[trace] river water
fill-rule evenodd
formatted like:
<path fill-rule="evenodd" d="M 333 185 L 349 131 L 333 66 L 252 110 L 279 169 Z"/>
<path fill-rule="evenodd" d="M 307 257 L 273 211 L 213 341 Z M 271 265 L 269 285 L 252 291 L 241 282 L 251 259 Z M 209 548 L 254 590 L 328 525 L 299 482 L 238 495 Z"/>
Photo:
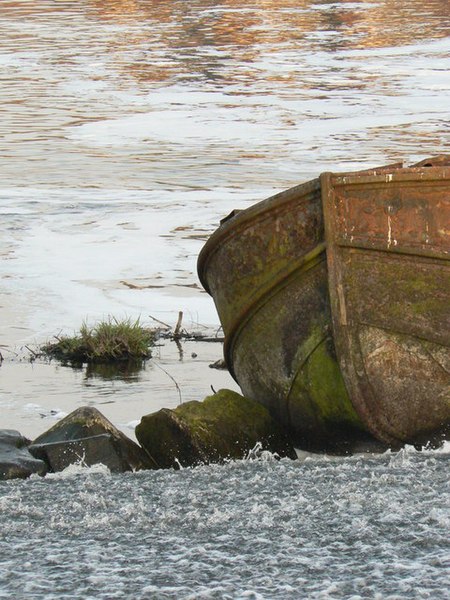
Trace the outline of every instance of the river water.
<path fill-rule="evenodd" d="M 211 386 L 238 389 L 227 373 L 208 368 L 221 354 L 221 344 L 185 344 L 181 352 L 170 342 L 158 348 L 143 372 L 110 376 L 23 360 L 24 349 L 108 316 L 138 318 L 152 326 L 158 319 L 174 326 L 180 310 L 189 331 L 217 331 L 219 324 L 212 300 L 199 288 L 195 263 L 201 246 L 223 215 L 329 170 L 358 169 L 403 160 L 408 164 L 449 150 L 450 12 L 448 0 L 357 2 L 241 0 L 2 0 L 0 7 L 0 281 L 0 350 L 4 360 L 0 370 L 0 427 L 13 428 L 32 438 L 79 405 L 94 405 L 129 435 L 142 414 L 208 395 Z M 184 471 L 113 476 L 97 469 L 0 486 L 0 598 L 449 598 L 448 452 L 418 453 L 411 450 L 394 455 L 333 460 L 311 456 L 307 462 L 242 463 Z"/>

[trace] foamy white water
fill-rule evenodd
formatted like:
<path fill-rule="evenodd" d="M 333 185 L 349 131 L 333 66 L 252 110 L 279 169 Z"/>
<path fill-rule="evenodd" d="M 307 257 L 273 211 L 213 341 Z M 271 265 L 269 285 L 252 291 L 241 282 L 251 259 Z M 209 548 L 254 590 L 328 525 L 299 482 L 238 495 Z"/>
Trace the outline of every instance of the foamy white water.
<path fill-rule="evenodd" d="M 0 484 L 0 597 L 24 599 L 97 598 L 196 600 L 200 598 L 286 600 L 309 599 L 444 600 L 449 598 L 450 574 L 450 514 L 448 468 L 449 448 L 438 452 L 417 452 L 409 448 L 399 453 L 331 460 L 324 457 L 309 457 L 306 461 L 242 462 L 177 471 L 144 472 L 115 476 L 100 466 L 89 469 L 73 468 L 55 476 Z"/>

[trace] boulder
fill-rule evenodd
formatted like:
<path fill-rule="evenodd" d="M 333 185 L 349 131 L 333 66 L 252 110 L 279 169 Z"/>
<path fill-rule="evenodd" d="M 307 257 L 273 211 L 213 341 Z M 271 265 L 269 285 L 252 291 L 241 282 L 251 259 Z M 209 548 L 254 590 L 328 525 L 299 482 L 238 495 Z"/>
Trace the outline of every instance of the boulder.
<path fill-rule="evenodd" d="M 4 480 L 16 478 L 27 478 L 32 474 L 45 475 L 48 469 L 45 462 L 32 456 L 27 447 L 30 442 L 16 430 L 0 430 L 0 480 Z"/>
<path fill-rule="evenodd" d="M 129 454 L 125 453 L 123 442 L 119 439 L 111 434 L 106 433 L 98 435 L 84 438 L 44 444 L 33 444 L 30 449 L 34 456 L 39 458 L 47 463 L 52 472 L 57 472 L 63 470 L 72 464 L 79 464 L 87 467 L 100 463 L 106 466 L 112 472 L 122 472 L 136 469 L 135 466 L 130 464 Z"/>
<path fill-rule="evenodd" d="M 280 425 L 274 421 L 265 407 L 258 403 L 229 390 L 222 390 L 206 398 L 203 402 L 194 401 L 182 404 L 174 410 L 166 409 L 144 416 L 136 428 L 136 436 L 139 442 L 149 453 L 161 468 L 176 468 L 211 463 L 219 463 L 229 459 L 242 459 L 260 442 L 265 451 L 275 453 L 281 457 L 296 458 L 296 452 Z"/>
<path fill-rule="evenodd" d="M 94 407 L 82 407 L 75 410 L 33 441 L 28 450 L 37 458 L 45 460 L 53 472 L 62 470 L 71 464 L 78 463 L 90 466 L 94 464 L 102 463 L 112 471 L 118 472 L 157 468 L 157 466 L 148 453 L 121 432 Z"/>

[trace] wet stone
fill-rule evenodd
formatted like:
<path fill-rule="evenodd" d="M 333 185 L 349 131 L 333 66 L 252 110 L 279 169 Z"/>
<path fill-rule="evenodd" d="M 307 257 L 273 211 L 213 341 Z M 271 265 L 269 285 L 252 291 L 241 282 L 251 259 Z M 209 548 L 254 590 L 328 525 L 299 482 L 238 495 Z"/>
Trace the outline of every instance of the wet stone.
<path fill-rule="evenodd" d="M 30 451 L 35 457 L 45 461 L 53 472 L 61 471 L 73 464 L 89 467 L 100 463 L 104 465 L 112 472 L 125 472 L 133 469 L 123 444 L 119 439 L 110 434 L 102 434 L 95 436 L 67 441 L 56 442 L 45 444 L 34 444 L 30 447 Z"/>
<path fill-rule="evenodd" d="M 209 367 L 215 369 L 223 370 L 227 370 L 227 366 L 225 360 L 221 358 L 222 359 L 219 359 L 213 363 L 209 364 Z"/>
<path fill-rule="evenodd" d="M 131 471 L 156 468 L 156 464 L 143 449 L 117 429 L 113 424 L 96 409 L 92 407 L 82 407 L 72 412 L 46 432 L 35 439 L 29 449 L 34 456 L 46 460 L 53 471 L 59 471 L 72 464 L 83 464 L 89 466 L 100 463 L 104 464 L 112 471 L 116 472 Z"/>
<path fill-rule="evenodd" d="M 275 453 L 280 457 L 296 458 L 296 452 L 280 425 L 274 421 L 265 407 L 230 390 L 221 390 L 201 402 L 193 401 L 181 405 L 174 410 L 164 409 L 143 417 L 136 429 L 136 438 L 161 468 L 177 468 L 212 463 L 220 463 L 230 459 L 244 459 L 259 443 L 264 451 Z"/>
<path fill-rule="evenodd" d="M 45 475 L 48 469 L 45 462 L 31 455 L 28 449 L 29 441 L 17 431 L 13 430 L 0 430 L 0 480 L 4 480 L 16 478 L 26 478 L 33 474 Z"/>

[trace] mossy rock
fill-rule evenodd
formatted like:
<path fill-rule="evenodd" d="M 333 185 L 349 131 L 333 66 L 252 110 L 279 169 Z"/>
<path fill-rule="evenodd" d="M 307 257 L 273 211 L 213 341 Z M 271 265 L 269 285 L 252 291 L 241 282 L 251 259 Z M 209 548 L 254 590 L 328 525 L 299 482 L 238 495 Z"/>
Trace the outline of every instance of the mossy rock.
<path fill-rule="evenodd" d="M 241 459 L 260 442 L 263 448 L 282 457 L 296 458 L 295 450 L 279 424 L 273 420 L 266 408 L 258 403 L 230 390 L 221 390 L 213 395 L 207 397 L 203 402 L 193 401 L 181 405 L 174 410 L 164 409 L 143 417 L 136 429 L 136 436 L 139 442 L 147 451 L 161 468 L 182 467 L 211 463 L 219 463 L 229 459 Z"/>
<path fill-rule="evenodd" d="M 58 470 L 76 462 L 79 453 L 70 451 L 76 441 L 84 449 L 82 453 L 84 463 L 88 465 L 102 463 L 107 466 L 114 465 L 113 471 L 122 471 L 158 468 L 147 452 L 120 431 L 94 407 L 82 407 L 77 409 L 58 422 L 50 429 L 35 439 L 29 448 L 30 452 L 39 457 L 47 460 L 52 470 Z M 64 461 L 55 455 L 56 449 L 60 453 L 65 455 Z M 88 438 L 90 442 L 79 442 Z"/>

